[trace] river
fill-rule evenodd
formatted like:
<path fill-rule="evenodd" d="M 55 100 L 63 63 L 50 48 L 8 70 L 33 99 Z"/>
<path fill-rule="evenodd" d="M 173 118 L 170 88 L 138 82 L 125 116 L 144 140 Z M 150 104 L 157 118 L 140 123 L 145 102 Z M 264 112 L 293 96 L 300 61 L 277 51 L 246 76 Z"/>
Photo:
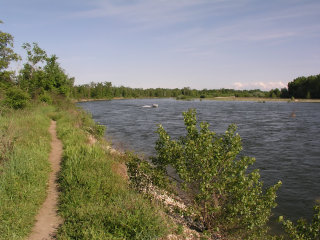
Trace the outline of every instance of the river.
<path fill-rule="evenodd" d="M 192 108 L 197 110 L 199 120 L 208 122 L 213 130 L 218 133 L 223 133 L 230 124 L 235 123 L 238 127 L 238 132 L 242 138 L 243 146 L 242 154 L 256 158 L 255 168 L 259 168 L 262 180 L 266 186 L 274 185 L 279 179 L 284 183 L 279 190 L 277 199 L 278 207 L 274 210 L 275 216 L 283 215 L 293 220 L 302 217 L 311 219 L 315 202 L 320 199 L 320 104 L 316 103 L 266 102 L 267 103 L 234 101 L 177 101 L 173 99 L 137 99 L 131 100 L 96 101 L 79 103 L 79 105 L 92 114 L 94 120 L 107 127 L 106 137 L 112 140 L 114 147 L 122 149 L 133 150 L 137 153 L 147 156 L 155 155 L 154 146 L 157 136 L 156 132 L 157 126 L 160 122 L 172 137 L 182 136 L 185 132 L 183 121 L 182 112 Z M 143 105 L 159 104 L 159 108 L 142 108 Z"/>

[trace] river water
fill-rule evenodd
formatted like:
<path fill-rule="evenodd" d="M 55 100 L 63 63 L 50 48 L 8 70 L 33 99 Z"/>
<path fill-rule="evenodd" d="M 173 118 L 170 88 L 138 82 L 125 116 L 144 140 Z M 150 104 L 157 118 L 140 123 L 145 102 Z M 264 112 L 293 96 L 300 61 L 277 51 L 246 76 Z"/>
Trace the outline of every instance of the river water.
<path fill-rule="evenodd" d="M 259 168 L 262 180 L 266 186 L 274 185 L 280 179 L 283 183 L 278 192 L 278 207 L 274 210 L 275 216 L 283 215 L 293 220 L 299 217 L 311 218 L 313 214 L 313 206 L 317 200 L 320 200 L 320 103 L 306 103 L 268 102 L 264 103 L 232 101 L 177 101 L 173 99 L 139 99 L 137 100 L 121 100 L 84 102 L 78 104 L 92 114 L 94 120 L 108 127 L 106 135 L 112 141 L 114 146 L 121 149 L 132 150 L 147 157 L 155 154 L 154 145 L 157 138 L 156 129 L 160 122 L 172 137 L 177 137 L 185 134 L 182 113 L 192 107 L 197 110 L 199 120 L 208 122 L 213 130 L 218 133 L 223 133 L 230 124 L 235 123 L 238 127 L 238 132 L 242 138 L 243 146 L 242 154 L 256 158 L 255 168 Z M 143 105 L 159 104 L 159 108 L 142 108 Z"/>

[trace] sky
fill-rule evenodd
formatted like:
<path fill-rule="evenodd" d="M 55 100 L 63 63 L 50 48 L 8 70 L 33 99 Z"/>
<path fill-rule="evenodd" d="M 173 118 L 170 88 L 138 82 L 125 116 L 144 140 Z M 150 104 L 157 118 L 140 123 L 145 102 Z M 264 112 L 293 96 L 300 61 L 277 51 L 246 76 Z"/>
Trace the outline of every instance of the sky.
<path fill-rule="evenodd" d="M 75 77 L 75 85 L 93 82 L 111 82 L 116 86 L 125 86 L 137 88 L 179 88 L 188 87 L 198 89 L 216 89 L 223 88 L 267 90 L 286 87 L 287 83 L 298 77 L 320 74 L 320 0 L 144 0 L 0 0 L 0 19 L 5 23 L 0 25 L 0 30 L 14 35 L 15 51 L 26 57 L 21 45 L 26 42 L 37 42 L 49 55 L 56 54 L 62 67 L 70 77 Z M 22 62 L 11 67 L 16 70 L 22 67 Z"/>

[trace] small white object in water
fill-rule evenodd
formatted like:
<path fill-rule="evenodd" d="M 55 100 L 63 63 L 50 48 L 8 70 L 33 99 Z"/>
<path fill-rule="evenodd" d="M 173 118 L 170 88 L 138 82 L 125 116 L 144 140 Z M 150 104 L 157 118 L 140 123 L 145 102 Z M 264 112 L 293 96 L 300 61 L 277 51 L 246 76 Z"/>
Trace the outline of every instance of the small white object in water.
<path fill-rule="evenodd" d="M 151 108 L 151 106 L 149 105 L 146 105 L 142 106 L 142 108 Z"/>
<path fill-rule="evenodd" d="M 152 107 L 157 108 L 158 106 L 158 104 L 153 104 Z"/>

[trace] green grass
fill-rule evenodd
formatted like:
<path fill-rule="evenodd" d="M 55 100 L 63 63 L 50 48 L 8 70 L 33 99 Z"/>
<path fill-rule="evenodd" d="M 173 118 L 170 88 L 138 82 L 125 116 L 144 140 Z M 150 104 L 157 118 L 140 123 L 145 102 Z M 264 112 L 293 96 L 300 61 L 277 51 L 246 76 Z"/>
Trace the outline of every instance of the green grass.
<path fill-rule="evenodd" d="M 127 182 L 113 171 L 116 161 L 103 147 L 103 143 L 99 142 L 93 145 L 88 145 L 88 129 L 93 127 L 87 126 L 93 123 L 82 113 L 72 111 L 68 114 L 64 113 L 58 121 L 58 137 L 62 140 L 64 147 L 62 169 L 59 180 L 61 189 L 60 204 L 59 210 L 61 215 L 64 219 L 64 223 L 60 229 L 58 237 L 60 239 L 156 239 L 163 236 L 167 233 L 168 225 L 167 220 L 163 215 L 158 207 L 151 204 L 149 200 L 145 199 L 140 195 L 129 188 Z"/>
<path fill-rule="evenodd" d="M 0 224 L 0 239 L 24 239 L 29 233 L 34 223 L 34 218 L 46 195 L 46 188 L 50 167 L 48 160 L 51 138 L 48 131 L 50 120 L 46 114 L 54 109 L 52 107 L 40 105 L 38 106 L 32 106 L 27 109 L 14 111 L 6 110 L 4 114 L 0 117 Z"/>
<path fill-rule="evenodd" d="M 106 149 L 105 141 L 101 139 L 93 145 L 88 144 L 88 134 L 94 134 L 98 139 L 103 129 L 95 124 L 91 117 L 67 102 L 56 107 L 43 105 L 32 105 L 23 110 L 1 109 L 0 130 L 0 239 L 26 239 L 30 232 L 36 215 L 46 196 L 47 183 L 50 170 L 50 165 L 48 161 L 51 138 L 48 130 L 50 123 L 50 118 L 58 121 L 57 127 L 58 137 L 62 140 L 64 148 L 62 164 L 59 180 L 61 192 L 59 202 L 59 214 L 65 221 L 59 230 L 57 239 L 158 239 L 164 236 L 174 228 L 159 206 L 132 190 L 126 180 L 115 172 L 120 161 Z"/>

